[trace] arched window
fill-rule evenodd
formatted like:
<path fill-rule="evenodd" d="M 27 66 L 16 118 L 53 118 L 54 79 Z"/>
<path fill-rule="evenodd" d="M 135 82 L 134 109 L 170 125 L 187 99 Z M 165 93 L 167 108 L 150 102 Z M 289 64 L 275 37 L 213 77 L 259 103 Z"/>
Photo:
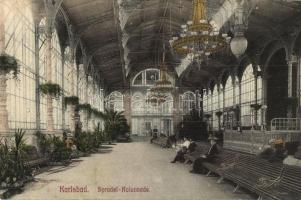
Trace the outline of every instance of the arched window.
<path fill-rule="evenodd" d="M 213 122 L 213 127 L 214 129 L 218 128 L 218 119 L 215 113 L 218 111 L 219 111 L 219 104 L 218 99 L 219 101 L 218 95 L 219 95 L 218 91 L 218 87 L 219 86 L 215 85 L 213 90 L 212 97 L 212 108 L 213 114 L 212 118 Z"/>
<path fill-rule="evenodd" d="M 117 111 L 119 112 L 124 110 L 123 96 L 120 92 L 116 91 L 113 92 L 108 96 L 106 101 L 106 105 L 108 109 L 114 109 L 112 110 Z"/>
<path fill-rule="evenodd" d="M 261 77 L 257 78 L 257 80 L 255 78 L 253 70 L 253 66 L 251 64 L 246 67 L 246 68 L 243 74 L 241 82 L 241 122 L 242 126 L 252 126 L 254 122 L 253 121 L 254 117 L 250 105 L 255 103 L 256 101 L 255 96 L 256 98 L 255 91 L 255 80 L 257 81 L 257 101 L 260 105 L 262 94 L 261 96 L 262 86 L 262 81 Z M 258 112 L 258 120 L 260 120 L 261 119 L 260 112 Z"/>
<path fill-rule="evenodd" d="M 9 120 L 9 125 L 11 129 L 15 129 L 19 128 L 26 129 L 36 129 L 36 113 L 35 82 L 35 44 L 34 23 L 31 10 L 31 1 L 27 0 L 5 0 L 0 2 L 4 9 L 5 42 L 5 52 L 10 55 L 14 56 L 18 59 L 20 66 L 20 72 L 18 76 L 18 80 L 10 79 L 7 82 L 7 92 L 8 96 L 7 103 L 8 116 Z"/>
<path fill-rule="evenodd" d="M 145 110 L 145 101 L 144 96 L 140 93 L 135 93 L 132 98 L 131 104 L 131 108 L 132 114 L 136 115 L 137 114 L 143 114 Z"/>
<path fill-rule="evenodd" d="M 160 75 L 160 71 L 157 69 L 147 69 L 140 72 L 133 78 L 132 82 L 132 86 L 144 86 L 149 87 L 154 85 L 157 80 L 159 80 Z M 168 80 L 172 82 L 173 86 L 174 85 L 174 81 L 167 73 L 167 76 Z"/>
<path fill-rule="evenodd" d="M 189 112 L 195 108 L 196 101 L 195 103 L 196 100 L 196 97 L 194 93 L 190 91 L 185 92 L 183 95 L 180 95 L 180 103 L 181 109 L 184 115 L 185 114 L 191 113 Z"/>
<path fill-rule="evenodd" d="M 51 82 L 54 83 L 59 84 L 62 88 L 62 79 L 63 81 L 62 72 L 63 68 L 62 67 L 62 56 L 60 44 L 57 32 L 56 30 L 52 33 L 52 37 L 51 44 L 52 42 L 51 61 L 51 65 L 52 71 Z M 42 32 L 40 36 L 40 72 L 40 82 L 44 84 L 47 80 L 46 79 L 46 44 L 45 42 L 46 38 L 46 34 Z M 61 97 L 53 100 L 53 110 L 54 128 L 57 129 L 62 129 L 62 99 Z M 47 114 L 46 97 L 42 95 L 41 102 L 41 125 L 42 129 L 46 129 L 46 120 Z M 47 19 L 43 18 L 40 23 L 39 27 L 45 27 L 46 25 L 46 20 Z"/>
<path fill-rule="evenodd" d="M 162 113 L 165 115 L 172 115 L 173 113 L 173 97 L 170 95 L 169 94 L 166 98 L 166 100 L 163 104 L 162 102 Z"/>
<path fill-rule="evenodd" d="M 225 105 L 226 109 L 228 107 L 230 107 L 234 105 L 234 98 L 236 97 L 233 97 L 233 93 L 234 95 L 233 90 L 234 90 L 232 78 L 233 77 L 229 76 L 226 82 L 225 89 L 224 88 L 225 92 Z"/>

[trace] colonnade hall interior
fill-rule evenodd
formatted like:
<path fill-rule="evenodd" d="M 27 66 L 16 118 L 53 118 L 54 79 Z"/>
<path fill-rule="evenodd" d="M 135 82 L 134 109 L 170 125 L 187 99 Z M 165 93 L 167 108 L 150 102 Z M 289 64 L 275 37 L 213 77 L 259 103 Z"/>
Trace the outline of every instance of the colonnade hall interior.
<path fill-rule="evenodd" d="M 0 0 L 0 199 L 192 199 L 301 199 L 301 0 Z M 213 144 L 217 146 L 217 154 L 211 157 Z"/>

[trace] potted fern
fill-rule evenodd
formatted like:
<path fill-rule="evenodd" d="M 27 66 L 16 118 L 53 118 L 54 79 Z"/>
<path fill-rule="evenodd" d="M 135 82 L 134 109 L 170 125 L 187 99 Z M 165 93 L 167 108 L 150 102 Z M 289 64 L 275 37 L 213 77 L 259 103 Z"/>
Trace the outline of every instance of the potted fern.
<path fill-rule="evenodd" d="M 5 53 L 2 53 L 0 56 L 0 69 L 1 75 L 5 75 L 11 73 L 12 71 L 14 79 L 15 77 L 16 79 L 20 71 L 20 66 L 17 59 L 13 56 L 11 56 Z"/>
<path fill-rule="evenodd" d="M 70 105 L 78 105 L 79 103 L 79 98 L 76 96 L 68 96 L 70 97 L 66 97 L 64 98 L 65 106 Z"/>
<path fill-rule="evenodd" d="M 49 82 L 42 84 L 40 84 L 39 88 L 41 93 L 45 95 L 49 95 L 54 98 L 58 98 L 61 94 L 61 87 L 57 84 Z"/>
<path fill-rule="evenodd" d="M 7 90 L 6 92 L 7 86 L 7 82 L 8 78 L 6 74 L 13 73 L 13 78 L 15 78 L 16 79 L 18 75 L 20 70 L 20 66 L 17 59 L 13 56 L 11 56 L 5 53 L 1 53 L 0 56 L 0 105 L 5 105 L 5 107 L 2 112 L 3 112 L 3 116 L 0 121 L 0 132 L 4 132 L 5 133 L 9 131 L 8 122 L 8 114 L 6 109 L 7 99 Z"/>

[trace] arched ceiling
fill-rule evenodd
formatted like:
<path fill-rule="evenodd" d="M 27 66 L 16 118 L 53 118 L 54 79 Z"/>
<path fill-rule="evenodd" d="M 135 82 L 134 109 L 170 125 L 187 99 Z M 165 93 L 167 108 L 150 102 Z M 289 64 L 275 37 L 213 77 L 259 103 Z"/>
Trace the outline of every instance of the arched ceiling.
<path fill-rule="evenodd" d="M 192 0 L 63 0 L 62 6 L 68 15 L 76 33 L 83 41 L 97 68 L 101 73 L 109 86 L 114 87 L 125 87 L 128 83 L 127 77 L 145 68 L 158 66 L 158 61 L 162 56 L 163 43 L 166 47 L 167 61 L 170 70 L 174 71 L 174 69 L 181 61 L 171 50 L 168 41 L 175 35 L 179 33 L 181 25 L 191 18 Z M 301 13 L 301 5 L 298 1 L 284 0 L 248 0 L 255 5 L 248 20 L 249 24 L 246 36 L 250 44 L 248 50 L 249 53 L 255 53 L 270 41 L 277 39 L 282 40 L 286 39 L 296 29 L 300 29 Z M 211 76 L 216 76 L 224 70 L 233 68 L 236 64 L 236 60 L 228 48 L 225 51 L 211 57 L 209 61 L 202 66 L 200 70 L 193 64 L 186 69 L 180 78 L 182 84 L 188 86 L 192 86 L 205 84 L 209 80 Z M 209 19 L 221 10 L 225 0 L 207 0 L 206 3 Z M 223 26 L 221 30 L 228 33 L 232 30 L 231 17 Z"/>

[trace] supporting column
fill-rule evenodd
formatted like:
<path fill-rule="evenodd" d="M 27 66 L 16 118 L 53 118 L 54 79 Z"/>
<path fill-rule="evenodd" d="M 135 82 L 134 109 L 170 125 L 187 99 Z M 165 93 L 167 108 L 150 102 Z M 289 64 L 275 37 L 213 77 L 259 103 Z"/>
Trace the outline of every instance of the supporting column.
<path fill-rule="evenodd" d="M 180 112 L 180 108 L 179 95 L 179 91 L 178 89 L 176 90 L 175 91 L 173 95 L 173 124 L 174 136 L 175 134 L 178 139 L 179 136 L 179 128 L 178 126 L 179 124 L 182 120 L 182 116 Z"/>
<path fill-rule="evenodd" d="M 241 82 L 240 80 L 238 84 L 239 90 L 239 103 L 238 101 L 239 107 L 239 111 L 238 116 L 239 114 L 238 119 L 238 131 L 241 131 L 242 122 L 241 119 L 242 121 L 241 114 Z"/>
<path fill-rule="evenodd" d="M 261 115 L 262 119 L 261 122 L 262 126 L 260 127 L 262 127 L 262 131 L 266 130 L 267 124 L 266 118 L 267 116 L 267 107 L 268 109 L 267 104 L 267 81 L 265 73 L 263 73 L 262 76 L 262 110 Z"/>
<path fill-rule="evenodd" d="M 54 24 L 56 16 L 56 15 L 63 0 L 51 1 L 53 0 L 44 0 L 45 9 L 46 13 L 46 32 L 45 30 L 46 38 L 45 44 L 46 46 L 46 50 L 45 54 L 46 58 L 45 62 L 46 68 L 46 77 L 45 77 L 47 82 L 52 82 L 52 33 L 54 29 Z M 48 93 L 46 97 L 47 105 L 47 129 L 46 127 L 47 132 L 54 132 L 54 128 L 53 109 L 53 97 L 49 94 Z"/>
<path fill-rule="evenodd" d="M 83 110 L 81 111 L 82 115 L 83 119 L 82 117 L 83 123 L 82 123 L 83 125 L 83 131 L 89 132 L 87 131 L 89 131 L 88 128 L 88 112 L 87 110 Z M 88 76 L 86 73 L 85 78 L 85 96 L 84 98 L 85 104 L 88 104 L 89 100 L 88 102 Z"/>
<path fill-rule="evenodd" d="M 6 93 L 7 85 L 7 79 L 6 74 L 7 72 L 3 70 L 0 70 L 0 134 L 7 135 L 9 134 L 8 116 L 7 107 L 7 91 Z M 0 52 L 1 54 L 5 52 L 5 33 L 4 14 L 4 10 L 2 4 L 0 4 Z"/>
<path fill-rule="evenodd" d="M 221 110 L 220 107 L 221 109 L 220 101 L 221 100 L 220 96 L 222 88 L 221 90 L 221 85 L 219 82 L 217 88 L 218 92 L 218 112 L 222 111 Z M 221 128 L 221 115 L 218 114 L 217 116 L 217 113 L 214 113 L 214 116 L 215 114 L 218 118 L 218 129 L 220 132 Z"/>
<path fill-rule="evenodd" d="M 128 91 L 125 91 L 123 96 L 124 110 L 124 115 L 131 130 L 131 94 L 130 90 L 126 90 Z"/>
<path fill-rule="evenodd" d="M 46 68 L 46 78 L 47 82 L 52 82 L 52 61 L 51 57 L 52 53 L 52 24 L 51 20 L 49 16 L 47 16 L 46 23 L 46 42 L 45 40 L 46 48 L 46 58 L 45 62 Z M 49 94 L 46 95 L 47 105 L 47 128 L 46 128 L 48 132 L 53 132 L 54 130 L 53 108 L 53 99 L 51 95 Z"/>
<path fill-rule="evenodd" d="M 196 90 L 195 93 L 195 103 L 196 101 L 195 105 L 195 109 L 197 110 L 199 118 L 200 116 L 200 111 L 199 96 L 199 90 Z"/>
<path fill-rule="evenodd" d="M 7 86 L 7 82 L 6 71 L 0 70 L 0 134 L 7 135 L 9 134 L 8 115 L 7 108 L 7 91 L 6 93 Z"/>
<path fill-rule="evenodd" d="M 258 69 L 256 64 L 256 70 L 254 72 L 254 80 L 255 78 L 254 83 L 255 99 L 255 104 L 259 103 L 258 102 L 258 90 L 257 92 L 258 84 L 258 79 L 257 81 L 258 77 L 258 71 L 257 73 Z M 255 130 L 256 128 L 258 124 L 257 125 L 257 120 L 258 110 L 256 109 L 254 109 L 254 122 Z"/>
<path fill-rule="evenodd" d="M 74 105 L 68 105 L 67 107 L 69 115 L 69 128 L 71 132 L 71 133 L 75 133 L 75 128 L 76 124 L 75 120 L 76 114 L 76 106 Z M 74 53 L 72 53 L 73 57 L 72 55 L 71 72 L 71 78 L 70 82 L 71 86 L 70 94 L 71 96 L 75 96 L 74 83 L 75 85 L 74 76 L 75 75 L 77 75 L 76 65 Z M 73 51 L 72 48 L 71 51 Z"/>
<path fill-rule="evenodd" d="M 300 109 L 301 101 L 300 103 L 301 97 L 300 99 L 301 91 L 301 84 L 300 86 L 301 82 L 301 57 L 299 56 L 297 60 L 297 81 L 296 96 L 298 99 L 298 101 L 296 111 L 297 116 L 295 117 L 300 118 L 301 116 L 301 107 Z"/>
<path fill-rule="evenodd" d="M 232 101 L 233 105 L 235 105 L 239 102 L 236 102 L 236 86 L 237 84 L 235 78 L 236 80 L 235 76 L 232 80 L 233 93 L 232 91 L 233 96 Z"/>
<path fill-rule="evenodd" d="M 292 92 L 293 94 L 292 87 L 292 70 L 293 64 L 292 60 L 288 60 L 287 62 L 288 66 L 288 98 L 292 98 Z M 293 110 L 292 105 L 288 105 L 287 112 L 287 116 L 288 118 L 292 118 L 293 115 L 292 110 L 292 108 Z"/>
<path fill-rule="evenodd" d="M 61 100 L 62 104 L 61 106 L 62 112 L 62 129 L 65 130 L 66 130 L 66 126 L 65 113 L 66 112 L 65 101 L 64 96 L 65 98 L 65 76 L 64 78 L 65 74 L 65 61 L 66 57 L 65 52 L 65 48 L 61 48 L 64 50 L 61 52 L 64 52 L 62 56 L 62 76 L 61 74 L 62 82 L 62 102 Z"/>
<path fill-rule="evenodd" d="M 39 89 L 40 81 L 40 72 L 39 67 L 40 69 L 39 62 L 39 55 L 40 57 L 39 50 L 39 35 L 40 37 L 39 30 L 39 25 L 38 20 L 35 20 L 35 84 L 36 90 L 35 94 L 36 100 L 36 127 L 37 131 L 40 131 L 41 129 L 40 124 L 41 120 L 40 115 L 40 93 Z"/>

